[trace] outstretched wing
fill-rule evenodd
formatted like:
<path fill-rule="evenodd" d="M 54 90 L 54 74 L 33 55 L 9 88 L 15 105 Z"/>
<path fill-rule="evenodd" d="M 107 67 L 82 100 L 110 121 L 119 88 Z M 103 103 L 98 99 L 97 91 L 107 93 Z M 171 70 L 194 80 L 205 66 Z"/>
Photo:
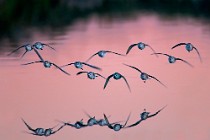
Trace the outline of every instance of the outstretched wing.
<path fill-rule="evenodd" d="M 127 50 L 126 55 L 130 52 L 133 47 L 137 45 L 138 44 L 133 44 L 129 46 Z"/>
<path fill-rule="evenodd" d="M 74 64 L 75 63 L 70 63 L 62 66 L 60 66 L 61 68 L 64 67 Z"/>
<path fill-rule="evenodd" d="M 197 48 L 193 46 L 193 50 L 194 48 L 197 53 L 199 57 L 201 63 L 202 63 L 202 59 L 200 54 Z"/>
<path fill-rule="evenodd" d="M 136 70 L 140 72 L 141 73 L 143 72 L 139 69 L 133 66 L 128 65 L 123 63 L 123 64 Z"/>
<path fill-rule="evenodd" d="M 96 75 L 101 77 L 105 79 L 107 79 L 105 77 L 98 73 L 95 73 Z"/>
<path fill-rule="evenodd" d="M 85 73 L 89 73 L 86 71 L 81 71 L 79 72 L 75 75 L 79 75 Z"/>
<path fill-rule="evenodd" d="M 144 45 L 148 47 L 154 52 L 152 53 L 157 53 L 156 52 L 150 45 L 146 44 Z M 156 54 L 155 55 L 158 57 L 158 55 Z"/>
<path fill-rule="evenodd" d="M 113 74 L 109 76 L 108 76 L 104 85 L 104 89 L 105 89 L 111 77 L 112 79 L 113 75 Z"/>
<path fill-rule="evenodd" d="M 8 56 L 14 53 L 20 49 L 21 48 L 25 47 L 25 45 L 23 45 L 19 47 L 8 54 Z"/>
<path fill-rule="evenodd" d="M 41 44 L 50 48 L 54 50 L 55 52 L 56 50 L 48 44 L 42 43 Z"/>
<path fill-rule="evenodd" d="M 22 59 L 28 51 L 25 51 L 22 55 L 20 59 Z"/>
<path fill-rule="evenodd" d="M 104 118 L 108 125 L 107 126 L 111 129 L 113 129 L 113 126 L 110 124 L 108 119 L 106 115 L 104 113 Z"/>
<path fill-rule="evenodd" d="M 34 50 L 37 55 L 40 59 L 41 61 L 45 61 L 44 60 L 38 51 L 34 48 L 33 50 Z"/>
<path fill-rule="evenodd" d="M 136 126 L 139 124 L 141 124 L 139 123 L 143 120 L 140 119 L 140 120 L 133 124 L 126 127 L 124 128 L 128 128 Z"/>
<path fill-rule="evenodd" d="M 100 70 L 102 69 L 96 66 L 91 65 L 84 62 L 80 62 L 83 64 L 95 69 Z"/>
<path fill-rule="evenodd" d="M 24 120 L 25 119 L 21 118 L 22 120 L 29 130 L 35 133 L 35 130 L 28 125 Z M 33 134 L 33 133 L 32 132 L 32 134 Z"/>
<path fill-rule="evenodd" d="M 182 45 L 186 45 L 186 43 L 180 43 L 176 45 L 171 48 L 172 49 L 173 49 L 177 47 Z"/>
<path fill-rule="evenodd" d="M 148 118 L 155 116 L 164 109 L 167 105 L 165 106 L 159 110 L 155 113 L 151 115 L 148 116 Z"/>
<path fill-rule="evenodd" d="M 111 53 L 122 56 L 124 56 L 126 55 L 115 52 L 111 51 L 107 51 L 105 52 Z"/>
<path fill-rule="evenodd" d="M 59 131 L 65 126 L 67 125 L 65 124 L 64 124 L 57 129 L 57 130 L 52 132 L 51 134 L 54 134 Z"/>
<path fill-rule="evenodd" d="M 124 128 L 127 124 L 127 123 L 130 118 L 131 113 L 130 112 L 125 123 L 122 127 Z"/>
<path fill-rule="evenodd" d="M 96 55 L 98 54 L 98 52 L 94 54 L 88 58 L 85 62 L 87 62 L 91 59 Z"/>
<path fill-rule="evenodd" d="M 159 80 L 155 77 L 150 75 L 147 75 L 150 77 L 154 79 L 164 86 L 165 87 L 167 88 L 166 85 L 165 85 Z"/>
<path fill-rule="evenodd" d="M 163 53 L 154 53 L 150 55 L 159 55 L 157 54 L 168 56 L 169 58 L 170 55 Z"/>
<path fill-rule="evenodd" d="M 176 60 L 179 60 L 187 64 L 191 67 L 195 67 L 194 66 L 185 60 L 184 60 L 180 58 L 176 58 Z"/>
<path fill-rule="evenodd" d="M 130 86 L 129 85 L 125 77 L 123 75 L 122 77 L 126 83 L 127 86 L 130 92 L 131 92 Z"/>
<path fill-rule="evenodd" d="M 57 68 L 63 72 L 68 75 L 71 75 L 69 73 L 65 71 L 61 68 L 55 64 L 54 63 L 50 63 L 52 64 Z"/>
<path fill-rule="evenodd" d="M 20 64 L 23 65 L 27 65 L 35 63 L 43 63 L 43 61 L 35 61 L 33 62 L 26 63 L 24 64 Z"/>

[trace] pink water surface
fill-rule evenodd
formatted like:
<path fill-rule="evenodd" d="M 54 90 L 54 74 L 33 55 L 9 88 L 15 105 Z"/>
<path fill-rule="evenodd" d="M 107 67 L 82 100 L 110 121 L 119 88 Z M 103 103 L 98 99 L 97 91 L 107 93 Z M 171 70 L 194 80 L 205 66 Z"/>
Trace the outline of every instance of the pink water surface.
<path fill-rule="evenodd" d="M 0 138 L 3 140 L 37 140 L 46 138 L 31 135 L 24 132 L 28 130 L 21 120 L 22 117 L 34 128 L 40 127 L 49 128 L 59 123 L 55 120 L 71 121 L 72 123 L 81 119 L 87 120 L 88 118 L 83 111 L 84 110 L 98 118 L 102 118 L 104 113 L 111 116 L 109 121 L 125 121 L 130 111 L 131 117 L 128 123 L 131 124 L 139 119 L 139 115 L 145 108 L 152 113 L 167 105 L 165 109 L 156 116 L 135 127 L 129 129 L 125 129 L 119 132 L 115 132 L 105 127 L 96 126 L 77 130 L 73 128 L 66 127 L 59 132 L 47 138 L 50 140 L 66 139 L 83 140 L 91 139 L 110 140 L 152 140 L 156 139 L 161 140 L 210 140 L 210 112 L 209 108 L 210 104 L 210 97 L 209 93 L 210 89 L 210 54 L 209 39 L 210 35 L 206 24 L 192 19 L 186 19 L 166 20 L 154 15 L 142 15 L 134 19 L 130 19 L 124 22 L 120 21 L 107 21 L 94 16 L 86 21 L 79 21 L 67 29 L 66 33 L 62 36 L 64 40 L 57 40 L 58 44 L 53 46 L 57 51 L 46 48 L 41 53 L 45 59 L 61 65 L 76 61 L 85 61 L 93 54 L 100 50 L 110 50 L 125 54 L 127 49 L 130 44 L 142 41 L 151 45 L 156 51 L 170 54 L 185 59 L 194 65 L 194 69 L 181 62 L 173 64 L 169 64 L 166 57 L 162 56 L 158 57 L 151 55 L 152 51 L 147 48 L 142 51 L 135 48 L 125 57 L 109 54 L 104 58 L 94 57 L 89 63 L 101 67 L 103 71 L 98 71 L 85 67 L 85 70 L 98 72 L 106 77 L 115 72 L 119 72 L 125 76 L 131 87 L 132 92 L 130 93 L 123 80 L 116 81 L 112 79 L 104 91 L 103 87 L 105 80 L 101 78 L 93 80 L 88 79 L 85 75 L 75 76 L 79 70 L 71 66 L 65 68 L 72 76 L 67 76 L 55 68 L 46 69 L 40 64 L 23 66 L 19 65 L 39 59 L 33 52 L 27 53 L 24 58 L 19 60 L 18 56 L 12 57 L 1 56 L 4 58 L 0 62 L 0 126 Z M 138 72 L 123 65 L 123 63 L 135 66 L 143 71 L 156 77 L 167 86 L 167 89 L 154 80 L 150 80 L 145 83 L 140 79 Z M 200 63 L 197 54 L 193 51 L 189 53 L 182 47 L 171 50 L 172 46 L 180 42 L 191 42 L 197 47 L 201 54 L 204 62 Z M 39 41 L 47 43 L 53 41 L 39 32 L 35 32 L 32 39 L 34 42 Z M 20 45 L 29 41 L 22 39 Z M 18 59 L 7 61 L 5 59 Z"/>

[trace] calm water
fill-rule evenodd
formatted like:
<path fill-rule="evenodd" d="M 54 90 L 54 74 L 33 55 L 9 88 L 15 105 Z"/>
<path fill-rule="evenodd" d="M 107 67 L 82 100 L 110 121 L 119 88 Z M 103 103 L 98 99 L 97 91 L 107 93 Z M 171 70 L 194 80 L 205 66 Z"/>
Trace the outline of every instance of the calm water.
<path fill-rule="evenodd" d="M 131 117 L 128 123 L 131 124 L 139 119 L 139 115 L 145 108 L 152 113 L 155 112 L 164 106 L 168 105 L 161 113 L 137 126 L 129 129 L 125 129 L 119 132 L 115 132 L 105 127 L 96 126 L 77 130 L 73 128 L 66 127 L 56 134 L 47 138 L 51 140 L 66 139 L 87 140 L 85 139 L 116 140 L 139 139 L 154 140 L 154 138 L 164 140 L 210 140 L 210 134 L 209 104 L 210 97 L 209 93 L 210 87 L 210 49 L 209 45 L 210 41 L 210 22 L 199 19 L 183 18 L 173 18 L 161 17 L 151 14 L 138 14 L 134 17 L 122 20 L 117 18 L 100 18 L 96 16 L 92 16 L 85 20 L 78 20 L 73 25 L 60 29 L 54 30 L 46 28 L 42 29 L 26 29 L 23 36 L 20 31 L 16 40 L 2 39 L 1 44 L 6 47 L 1 47 L 0 76 L 0 112 L 1 116 L 0 123 L 0 138 L 6 140 L 23 140 L 27 139 L 34 140 L 43 139 L 43 137 L 37 137 L 26 133 L 27 129 L 21 120 L 22 117 L 34 128 L 40 127 L 49 128 L 59 123 L 55 120 L 60 120 L 73 122 L 84 119 L 85 123 L 88 118 L 83 112 L 84 110 L 98 118 L 102 118 L 104 113 L 111 116 L 109 121 L 125 121 L 130 111 Z M 47 48 L 40 52 L 43 57 L 59 65 L 63 65 L 75 61 L 85 61 L 93 54 L 100 50 L 110 50 L 125 54 L 127 49 L 130 44 L 142 41 L 151 45 L 156 51 L 170 54 L 185 59 L 194 65 L 194 69 L 181 62 L 173 64 L 169 64 L 166 57 L 162 56 L 158 57 L 151 55 L 152 51 L 147 48 L 142 51 L 135 48 L 125 57 L 109 54 L 103 59 L 95 57 L 88 62 L 104 69 L 102 71 L 98 71 L 85 67 L 83 68 L 88 71 L 95 71 L 106 77 L 115 72 L 119 72 L 125 76 L 131 87 L 132 92 L 130 93 L 123 80 L 116 81 L 112 79 L 104 91 L 103 87 L 105 80 L 101 78 L 90 80 L 84 75 L 75 76 L 79 70 L 71 66 L 65 68 L 72 76 L 67 76 L 55 68 L 46 69 L 40 64 L 24 66 L 19 65 L 39 59 L 33 52 L 27 53 L 23 59 L 18 59 L 24 51 L 23 50 L 9 57 L 6 55 L 16 47 L 28 43 L 32 43 L 39 41 L 46 43 L 50 43 L 58 51 L 54 51 Z M 165 88 L 154 80 L 150 80 L 145 83 L 140 79 L 138 72 L 123 65 L 123 63 L 135 66 L 143 71 L 156 77 L 168 87 Z M 197 54 L 193 51 L 189 53 L 182 47 L 172 50 L 169 48 L 180 42 L 191 42 L 197 47 L 201 54 L 204 62 L 200 63 Z"/>

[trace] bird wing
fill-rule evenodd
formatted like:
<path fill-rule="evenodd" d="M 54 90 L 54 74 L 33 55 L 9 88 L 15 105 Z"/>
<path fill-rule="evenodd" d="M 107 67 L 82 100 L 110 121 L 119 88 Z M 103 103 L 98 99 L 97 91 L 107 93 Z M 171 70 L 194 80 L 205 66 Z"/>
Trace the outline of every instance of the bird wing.
<path fill-rule="evenodd" d="M 52 64 L 57 68 L 63 72 L 68 75 L 71 75 L 69 73 L 65 71 L 61 68 L 55 64 L 54 63 L 50 63 Z"/>
<path fill-rule="evenodd" d="M 201 63 L 202 61 L 202 59 L 200 54 L 197 48 L 193 46 L 193 47 L 197 53 L 199 57 L 200 61 Z"/>
<path fill-rule="evenodd" d="M 125 64 L 123 64 L 134 69 L 140 72 L 141 73 L 143 72 L 139 69 L 133 66 L 132 66 Z"/>
<path fill-rule="evenodd" d="M 178 44 L 177 44 L 170 49 L 173 49 L 177 47 L 182 45 L 186 45 L 186 43 L 180 43 Z"/>
<path fill-rule="evenodd" d="M 104 89 L 105 89 L 111 77 L 112 79 L 113 75 L 113 74 L 109 76 L 106 78 L 106 81 L 104 85 Z"/>
<path fill-rule="evenodd" d="M 54 134 L 59 131 L 65 126 L 67 125 L 65 124 L 64 124 L 57 129 L 57 130 L 52 132 L 51 134 Z"/>
<path fill-rule="evenodd" d="M 150 75 L 147 75 L 150 77 L 154 79 L 164 86 L 165 87 L 167 86 L 165 85 L 159 80 L 155 77 Z"/>
<path fill-rule="evenodd" d="M 155 113 L 151 115 L 148 116 L 148 118 L 155 116 L 164 109 L 167 105 L 165 106 L 159 110 Z"/>
<path fill-rule="evenodd" d="M 44 60 L 38 51 L 34 48 L 33 50 L 34 50 L 37 55 L 40 59 L 41 61 L 45 61 Z"/>
<path fill-rule="evenodd" d="M 124 128 L 128 128 L 133 127 L 139 124 L 142 120 L 140 118 L 140 120 L 133 124 L 126 127 Z"/>
<path fill-rule="evenodd" d="M 133 47 L 137 45 L 138 44 L 133 44 L 129 46 L 127 50 L 126 55 L 130 52 Z"/>
<path fill-rule="evenodd" d="M 98 52 L 94 54 L 88 58 L 85 62 L 87 62 L 91 59 L 96 55 L 98 54 Z"/>
<path fill-rule="evenodd" d="M 159 54 L 168 56 L 169 58 L 170 55 L 163 53 L 154 53 L 150 55 L 155 55 Z"/>
<path fill-rule="evenodd" d="M 74 64 L 75 63 L 71 63 L 61 66 L 61 68 L 64 67 Z"/>
<path fill-rule="evenodd" d="M 95 73 L 96 75 L 101 77 L 105 79 L 107 79 L 105 77 L 98 73 Z"/>
<path fill-rule="evenodd" d="M 20 64 L 23 65 L 27 65 L 35 63 L 43 63 L 43 61 L 35 61 L 33 62 L 26 63 L 24 64 Z"/>
<path fill-rule="evenodd" d="M 130 112 L 125 123 L 122 127 L 124 128 L 127 124 L 127 123 L 130 118 L 131 113 Z"/>
<path fill-rule="evenodd" d="M 154 52 L 152 53 L 157 53 L 156 52 L 150 45 L 146 44 L 144 45 L 147 46 Z M 156 54 L 155 55 L 158 57 L 158 55 Z"/>
<path fill-rule="evenodd" d="M 25 47 L 25 45 L 23 45 L 19 47 L 14 50 L 8 54 L 8 56 L 17 51 L 21 48 Z"/>
<path fill-rule="evenodd" d="M 194 66 L 185 60 L 184 60 L 180 58 L 176 58 L 176 60 L 178 60 L 182 61 L 187 64 L 191 67 L 195 67 Z"/>
<path fill-rule="evenodd" d="M 75 75 L 79 75 L 85 73 L 89 73 L 86 71 L 81 71 L 79 72 Z"/>
<path fill-rule="evenodd" d="M 113 129 L 113 126 L 110 124 L 108 119 L 106 115 L 104 113 L 104 118 L 107 123 L 109 128 L 112 129 Z"/>
<path fill-rule="evenodd" d="M 35 133 L 35 130 L 28 125 L 24 120 L 22 117 L 22 120 L 29 130 Z M 32 134 L 33 134 L 33 133 L 32 132 Z"/>
<path fill-rule="evenodd" d="M 129 85 L 125 77 L 123 75 L 122 77 L 126 83 L 129 90 L 131 92 L 130 86 Z"/>
<path fill-rule="evenodd" d="M 124 56 L 126 55 L 115 52 L 111 51 L 107 51 L 105 52 L 111 53 L 122 56 Z"/>
<path fill-rule="evenodd" d="M 42 43 L 41 44 L 46 46 L 54 50 L 55 52 L 56 50 L 48 44 Z"/>
<path fill-rule="evenodd" d="M 95 69 L 100 70 L 102 69 L 96 66 L 91 65 L 84 62 L 80 62 L 83 64 Z"/>

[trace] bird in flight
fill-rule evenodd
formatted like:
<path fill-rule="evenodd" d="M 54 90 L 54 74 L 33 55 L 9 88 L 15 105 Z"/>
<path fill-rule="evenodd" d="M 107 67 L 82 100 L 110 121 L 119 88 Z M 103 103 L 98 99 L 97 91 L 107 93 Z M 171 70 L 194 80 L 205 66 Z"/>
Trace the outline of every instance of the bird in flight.
<path fill-rule="evenodd" d="M 76 68 L 84 70 L 83 69 L 83 65 L 85 65 L 94 69 L 100 70 L 102 69 L 96 66 L 92 65 L 91 65 L 87 63 L 79 61 L 75 61 L 77 62 L 70 63 L 62 66 L 60 67 L 65 67 L 73 64 L 75 67 Z"/>
<path fill-rule="evenodd" d="M 96 78 L 97 77 L 101 77 L 105 79 L 107 79 L 105 77 L 97 73 L 85 71 L 81 71 L 76 74 L 78 75 L 86 73 L 88 78 L 92 80 Z"/>
<path fill-rule="evenodd" d="M 105 57 L 107 53 L 115 54 L 120 56 L 124 56 L 126 55 L 122 54 L 116 52 L 105 50 L 101 50 L 99 51 L 88 58 L 86 61 L 87 62 L 93 58 L 93 57 L 97 55 L 102 58 L 104 58 Z"/>
<path fill-rule="evenodd" d="M 195 50 L 197 53 L 199 57 L 201 63 L 202 61 L 202 59 L 200 54 L 198 50 L 193 44 L 189 43 L 181 43 L 177 44 L 170 49 L 172 49 L 176 48 L 180 46 L 185 46 L 185 48 L 188 52 L 192 52 L 190 51 Z"/>
<path fill-rule="evenodd" d="M 168 62 L 172 64 L 173 63 L 174 63 L 178 60 L 183 62 L 187 64 L 191 67 L 193 67 L 193 65 L 188 62 L 187 61 L 180 58 L 175 57 L 171 55 L 163 53 L 154 53 L 150 55 L 156 54 L 160 55 L 164 55 L 168 57 Z"/>
<path fill-rule="evenodd" d="M 155 77 L 148 74 L 144 72 L 143 72 L 139 69 L 133 66 L 132 66 L 125 64 L 124 65 L 136 70 L 141 73 L 140 76 L 141 80 L 142 79 L 145 83 L 147 79 L 148 80 L 150 78 L 154 79 L 159 82 L 159 83 L 165 87 L 166 87 L 162 82 Z"/>
<path fill-rule="evenodd" d="M 107 77 L 106 81 L 104 85 L 104 89 L 105 89 L 109 81 L 112 77 L 116 80 L 120 80 L 119 79 L 123 78 L 126 83 L 127 86 L 130 92 L 131 92 L 130 86 L 129 85 L 125 77 L 119 73 L 117 72 L 114 73 Z"/>

